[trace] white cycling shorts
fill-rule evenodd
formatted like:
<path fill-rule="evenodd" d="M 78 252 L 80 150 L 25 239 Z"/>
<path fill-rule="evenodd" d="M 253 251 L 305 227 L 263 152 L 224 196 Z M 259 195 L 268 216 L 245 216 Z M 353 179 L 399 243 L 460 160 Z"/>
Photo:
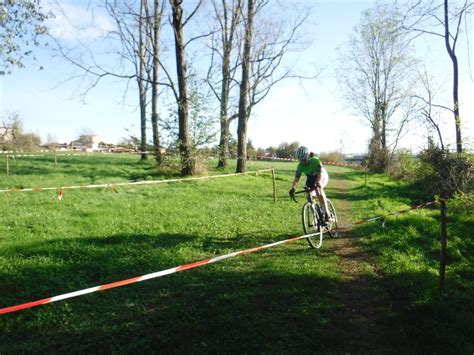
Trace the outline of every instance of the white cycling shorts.
<path fill-rule="evenodd" d="M 322 167 L 321 174 L 321 187 L 324 188 L 328 184 L 329 178 L 327 171 L 324 167 Z"/>

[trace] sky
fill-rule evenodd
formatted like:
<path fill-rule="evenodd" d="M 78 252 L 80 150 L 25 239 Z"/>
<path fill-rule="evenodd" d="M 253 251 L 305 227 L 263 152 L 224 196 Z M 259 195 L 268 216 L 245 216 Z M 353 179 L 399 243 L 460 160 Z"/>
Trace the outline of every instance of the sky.
<path fill-rule="evenodd" d="M 344 46 L 353 30 L 360 20 L 362 11 L 374 5 L 373 0 L 297 0 L 311 6 L 306 34 L 311 43 L 305 51 L 298 54 L 296 69 L 306 73 L 316 68 L 320 73 L 317 80 L 286 80 L 274 87 L 266 98 L 255 107 L 249 122 L 249 137 L 255 147 L 277 146 L 281 143 L 297 141 L 316 152 L 340 151 L 347 154 L 365 152 L 370 135 L 370 129 L 362 118 L 356 116 L 342 99 L 341 90 L 336 79 L 333 65 L 337 57 L 336 47 Z M 60 142 L 68 142 L 77 138 L 81 132 L 93 132 L 102 136 L 112 143 L 117 143 L 130 132 L 139 135 L 139 116 L 135 94 L 124 95 L 124 83 L 117 80 L 104 80 L 87 95 L 85 99 L 79 97 L 81 78 L 70 80 L 77 73 L 75 69 L 46 49 L 38 49 L 35 53 L 39 61 L 9 75 L 0 76 L 0 117 L 4 119 L 13 114 L 18 114 L 26 131 L 39 134 L 44 142 L 50 139 Z M 86 26 L 90 20 L 90 11 L 94 2 L 90 0 L 60 0 L 60 4 L 67 15 L 67 19 L 59 14 L 49 23 L 52 36 L 61 35 L 64 42 L 78 37 L 83 42 L 95 39 L 101 31 Z M 460 64 L 462 72 L 460 87 L 463 134 L 467 142 L 474 140 L 474 86 L 473 75 L 467 62 L 467 52 L 460 51 Z M 450 96 L 450 62 L 441 41 L 426 39 L 416 51 L 424 59 L 428 67 L 436 69 Z M 405 137 L 398 146 L 416 151 L 425 147 L 427 131 L 420 123 L 412 128 L 413 133 Z M 445 140 L 454 147 L 454 125 L 452 118 L 446 117 L 446 123 L 442 125 Z M 113 29 L 111 22 L 96 9 L 94 13 L 94 20 L 102 29 Z M 70 23 L 83 27 L 81 31 L 74 30 Z M 38 65 L 42 65 L 44 69 L 38 71 Z M 235 135 L 236 129 L 235 124 L 232 128 Z M 474 61 L 471 57 L 471 64 L 474 68 Z"/>

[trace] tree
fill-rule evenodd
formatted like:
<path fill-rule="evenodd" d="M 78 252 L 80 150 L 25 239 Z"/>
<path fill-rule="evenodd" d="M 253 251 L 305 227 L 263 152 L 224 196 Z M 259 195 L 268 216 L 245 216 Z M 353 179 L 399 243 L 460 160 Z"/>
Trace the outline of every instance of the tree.
<path fill-rule="evenodd" d="M 423 94 L 413 96 L 417 99 L 420 100 L 419 111 L 422 118 L 425 123 L 427 123 L 429 128 L 435 130 L 441 147 L 441 150 L 445 150 L 445 147 L 440 125 L 439 119 L 434 116 L 439 116 L 439 112 L 436 112 L 440 109 L 446 110 L 450 110 L 444 106 L 435 103 L 436 95 L 438 90 L 434 88 L 432 83 L 433 79 L 426 70 L 419 74 L 420 82 L 423 88 Z M 430 136 L 429 145 L 434 144 Z"/>
<path fill-rule="evenodd" d="M 151 121 L 154 153 L 157 164 L 160 165 L 162 161 L 159 129 L 158 120 L 159 72 L 160 40 L 161 32 L 161 26 L 166 2 L 158 0 L 153 0 L 152 12 L 148 0 L 141 0 L 139 14 L 136 14 L 131 6 L 124 3 L 125 10 L 120 10 L 116 2 L 108 3 L 108 9 L 109 13 L 115 21 L 118 29 L 118 34 L 121 42 L 125 47 L 128 59 L 134 64 L 138 89 L 140 113 L 141 155 L 141 159 L 147 159 L 147 100 L 149 88 L 151 87 Z M 138 21 L 138 43 L 136 40 L 137 35 L 135 34 L 133 23 Z"/>
<path fill-rule="evenodd" d="M 141 146 L 141 160 L 147 160 L 147 141 L 146 137 L 147 121 L 146 111 L 147 105 L 147 89 L 148 83 L 145 78 L 147 61 L 149 57 L 146 52 L 145 48 L 147 40 L 147 26 L 149 22 L 145 17 L 146 11 L 148 7 L 148 0 L 140 0 L 140 13 L 138 17 L 138 49 L 137 47 L 138 73 L 136 79 L 138 87 L 139 97 L 140 118 Z"/>
<path fill-rule="evenodd" d="M 0 2 L 0 74 L 10 73 L 14 67 L 21 68 L 25 66 L 25 60 L 33 54 L 33 47 L 39 46 L 41 39 L 47 35 L 47 28 L 44 21 L 53 16 L 50 12 L 45 12 L 41 6 L 39 0 L 25 0 L 17 1 L 7 0 Z"/>
<path fill-rule="evenodd" d="M 23 123 L 21 119 L 18 114 L 14 113 L 1 123 L 3 127 L 0 127 L 0 145 L 2 150 L 20 150 L 31 151 L 37 149 L 41 144 L 41 139 L 37 134 L 24 132 Z"/>
<path fill-rule="evenodd" d="M 449 0 L 431 0 L 427 2 L 418 0 L 410 5 L 404 24 L 404 28 L 419 34 L 427 34 L 436 36 L 442 38 L 448 55 L 451 61 L 453 70 L 453 84 L 452 88 L 453 106 L 452 111 L 454 118 L 456 142 L 456 149 L 459 154 L 463 149 L 461 120 L 459 94 L 459 67 L 458 58 L 456 52 L 458 41 L 461 35 L 462 23 L 467 21 L 467 17 L 471 14 L 474 9 L 474 2 L 471 0 L 463 0 L 460 6 L 450 6 Z"/>
<path fill-rule="evenodd" d="M 251 49 L 253 30 L 253 22 L 255 14 L 255 4 L 254 0 L 247 0 L 247 9 L 245 21 L 245 28 L 244 47 L 242 55 L 242 77 L 240 83 L 238 114 L 238 128 L 237 133 L 238 137 L 237 152 L 237 173 L 246 172 L 247 152 L 247 137 L 248 109 L 248 96 L 249 90 Z"/>
<path fill-rule="evenodd" d="M 164 0 L 153 0 L 152 9 L 148 0 L 140 0 L 138 7 L 135 3 L 122 0 L 106 0 L 104 8 L 115 24 L 115 28 L 107 32 L 101 43 L 105 48 L 110 48 L 105 62 L 101 63 L 99 59 L 104 58 L 103 54 L 94 53 L 90 43 L 79 41 L 77 48 L 69 49 L 57 41 L 57 49 L 62 57 L 81 70 L 80 79 L 89 78 L 88 87 L 82 92 L 83 98 L 105 78 L 118 78 L 127 81 L 126 87 L 128 91 L 129 81 L 136 80 L 140 117 L 140 136 L 141 158 L 147 159 L 147 132 L 148 120 L 147 111 L 149 103 L 148 96 L 151 87 L 151 117 L 155 155 L 158 164 L 161 160 L 161 153 L 158 126 L 158 109 L 157 105 L 158 91 L 158 65 L 161 22 L 164 10 Z M 115 63 L 111 64 L 112 57 L 116 59 Z"/>
<path fill-rule="evenodd" d="M 186 44 L 184 36 L 184 27 L 195 13 L 201 4 L 201 0 L 187 18 L 184 17 L 184 11 L 182 5 L 182 0 L 170 0 L 172 11 L 172 25 L 174 30 L 175 50 L 178 90 L 175 94 L 177 105 L 179 128 L 179 147 L 181 162 L 181 175 L 193 175 L 195 171 L 195 162 L 192 154 L 189 136 L 189 110 L 188 87 L 188 82 L 186 61 L 185 50 Z"/>
<path fill-rule="evenodd" d="M 246 172 L 248 121 L 253 108 L 267 96 L 273 86 L 285 79 L 294 78 L 315 79 L 316 75 L 303 77 L 295 74 L 292 67 L 283 68 L 282 64 L 284 57 L 289 53 L 303 50 L 297 39 L 301 28 L 307 20 L 307 13 L 298 10 L 295 17 L 289 16 L 291 13 L 289 7 L 281 8 L 270 8 L 270 0 L 247 0 L 247 8 L 244 18 L 245 31 L 243 48 L 241 56 L 241 80 L 239 84 L 238 123 L 238 145 L 237 172 Z M 277 16 L 278 12 L 283 15 L 282 19 Z"/>
<path fill-rule="evenodd" d="M 228 149 L 230 134 L 229 128 L 231 121 L 237 117 L 237 115 L 229 115 L 229 104 L 232 87 L 238 65 L 238 48 L 239 44 L 238 34 L 239 26 L 242 16 L 242 0 L 213 0 L 212 4 L 218 29 L 211 35 L 211 64 L 208 71 L 207 82 L 219 103 L 220 134 L 218 167 L 226 167 L 228 164 L 227 160 L 229 153 Z M 219 72 L 219 79 L 217 83 L 212 82 L 213 69 L 216 67 Z M 216 56 L 218 64 L 213 64 Z M 216 87 L 220 85 L 220 90 Z"/>
<path fill-rule="evenodd" d="M 373 8 L 364 12 L 361 22 L 355 29 L 355 33 L 351 38 L 346 51 L 341 53 L 338 77 L 345 91 L 345 98 L 348 103 L 352 107 L 368 121 L 372 130 L 372 135 L 369 145 L 369 165 L 373 171 L 384 171 L 388 165 L 391 155 L 389 149 L 392 145 L 392 155 L 405 126 L 411 118 L 412 107 L 410 89 L 414 84 L 413 73 L 415 61 L 409 55 L 410 47 L 405 32 L 401 30 L 401 14 L 394 6 L 378 4 Z M 392 131 L 395 131 L 395 138 L 391 144 L 388 140 Z"/>
<path fill-rule="evenodd" d="M 191 80 L 189 84 L 189 120 L 188 124 L 189 128 L 189 140 L 193 156 L 197 150 L 206 148 L 215 141 L 216 133 L 215 127 L 216 121 L 208 117 L 213 117 L 209 102 L 209 95 L 206 95 L 204 83 L 200 84 L 195 80 Z M 179 149 L 179 121 L 177 118 L 176 106 L 171 104 L 169 117 L 163 119 L 161 123 L 164 129 L 168 134 L 171 141 L 171 145 Z"/>
<path fill-rule="evenodd" d="M 158 112 L 159 80 L 158 82 L 160 47 L 160 42 L 161 22 L 163 17 L 165 2 L 163 1 L 160 6 L 160 0 L 154 0 L 153 12 L 152 35 L 152 55 L 153 59 L 152 72 L 152 99 L 151 103 L 152 109 L 152 113 L 151 117 L 153 137 L 155 158 L 158 166 L 162 164 L 162 160 L 161 142 L 158 122 Z"/>
<path fill-rule="evenodd" d="M 189 121 L 191 143 L 193 150 L 196 150 L 208 146 L 215 141 L 216 136 L 216 132 L 215 128 L 216 120 L 208 118 L 213 116 L 210 111 L 209 102 L 209 96 L 207 96 L 203 89 L 204 85 L 199 85 L 195 82 L 191 82 L 191 88 L 189 100 L 190 107 L 190 123 Z"/>
<path fill-rule="evenodd" d="M 296 141 L 291 143 L 284 142 L 280 143 L 277 149 L 276 148 L 276 153 L 277 157 L 282 158 L 289 158 L 294 157 L 295 152 L 299 146 L 299 142 Z"/>

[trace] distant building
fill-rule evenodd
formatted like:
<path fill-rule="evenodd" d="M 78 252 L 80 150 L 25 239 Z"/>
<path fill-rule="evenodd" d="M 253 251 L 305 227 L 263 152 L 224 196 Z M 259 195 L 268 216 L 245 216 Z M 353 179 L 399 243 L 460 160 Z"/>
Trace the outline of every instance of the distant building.
<path fill-rule="evenodd" d="M 346 162 L 363 164 L 367 158 L 365 154 L 347 154 L 343 157 Z"/>
<path fill-rule="evenodd" d="M 98 135 L 81 135 L 78 140 L 72 141 L 70 145 L 72 150 L 73 149 L 87 151 L 101 151 L 103 146 L 108 146 L 114 144 L 106 143 L 106 139 L 102 136 Z"/>

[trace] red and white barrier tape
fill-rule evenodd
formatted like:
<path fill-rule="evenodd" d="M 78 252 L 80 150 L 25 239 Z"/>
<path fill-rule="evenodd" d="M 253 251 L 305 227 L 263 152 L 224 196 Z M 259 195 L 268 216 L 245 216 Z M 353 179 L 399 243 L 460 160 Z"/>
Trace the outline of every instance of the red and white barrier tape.
<path fill-rule="evenodd" d="M 152 273 L 102 285 L 60 295 L 21 304 L 0 309 L 0 314 L 5 314 L 42 305 L 75 297 L 87 294 L 110 289 L 164 276 L 170 274 L 195 268 L 204 265 L 216 262 L 230 258 L 283 244 L 307 238 L 316 235 L 320 233 L 311 234 L 295 237 L 265 245 L 241 251 L 234 252 L 213 258 L 192 263 Z M 391 215 L 395 215 L 408 212 L 416 209 L 420 209 L 433 204 L 437 201 L 432 201 L 400 211 L 393 212 L 389 214 L 364 220 L 359 221 L 355 223 L 342 226 L 338 229 L 344 229 L 380 219 L 384 218 Z"/>
<path fill-rule="evenodd" d="M 23 157 L 48 157 L 54 154 L 54 152 L 45 152 L 48 154 L 13 154 L 15 153 L 4 154 L 4 155 L 14 159 L 16 158 Z M 60 153 L 56 154 L 57 157 L 68 156 L 79 156 L 92 155 L 93 153 L 88 152 L 84 152 L 82 153 Z"/>
<path fill-rule="evenodd" d="M 118 186 L 138 185 L 155 184 L 175 182 L 181 182 L 197 180 L 211 179 L 227 177 L 243 175 L 255 174 L 272 171 L 272 169 L 265 169 L 263 170 L 254 171 L 243 173 L 237 173 L 221 175 L 216 175 L 200 177 L 179 179 L 157 180 L 152 180 L 133 182 L 116 183 L 106 184 L 86 185 L 64 186 L 59 188 L 55 187 L 38 187 L 34 188 L 14 189 L 6 189 L 0 190 L 0 193 L 13 192 L 45 191 L 58 190 L 60 191 L 59 195 L 62 196 L 63 190 L 68 189 L 78 189 L 101 188 L 110 188 L 113 190 Z"/>
<path fill-rule="evenodd" d="M 259 160 L 268 160 L 290 161 L 296 161 L 296 159 L 292 158 L 282 158 L 278 157 L 264 156 L 253 156 L 255 157 L 250 157 Z"/>
<path fill-rule="evenodd" d="M 366 166 L 362 164 L 349 163 L 339 162 L 326 161 L 322 161 L 322 164 L 328 165 L 332 165 L 344 167 L 359 168 L 363 168 Z M 293 158 L 281 158 L 277 157 L 261 156 L 254 157 L 258 160 L 268 160 L 275 161 L 273 160 L 280 161 L 298 161 L 297 159 Z"/>
<path fill-rule="evenodd" d="M 147 280 L 164 276 L 170 274 L 191 269 L 208 264 L 214 263 L 223 260 L 233 257 L 249 253 L 302 239 L 315 235 L 320 233 L 313 234 L 296 237 L 249 249 L 227 254 L 210 259 L 196 262 L 144 275 L 134 277 L 124 280 L 110 283 L 85 289 L 60 295 L 21 304 L 0 309 L 0 314 L 5 314 L 42 305 L 75 297 L 87 294 L 123 286 Z"/>
<path fill-rule="evenodd" d="M 392 212 L 388 214 L 371 218 L 363 220 L 350 224 L 348 224 L 342 227 L 339 228 L 343 229 L 353 227 L 363 224 L 381 219 L 383 219 L 389 216 L 402 214 L 414 210 L 423 208 L 434 204 L 438 202 L 439 201 L 433 201 L 425 203 L 419 205 L 410 207 L 410 208 L 398 211 Z M 441 200 L 443 199 L 438 199 Z"/>

